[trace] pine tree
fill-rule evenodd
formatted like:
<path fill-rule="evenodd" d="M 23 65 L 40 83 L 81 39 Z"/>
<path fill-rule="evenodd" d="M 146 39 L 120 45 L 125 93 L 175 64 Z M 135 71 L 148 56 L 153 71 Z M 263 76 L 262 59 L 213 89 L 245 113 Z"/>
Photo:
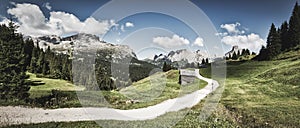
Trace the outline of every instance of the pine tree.
<path fill-rule="evenodd" d="M 268 52 L 268 51 L 265 46 L 262 46 L 261 50 L 260 51 L 259 55 L 258 55 L 253 59 L 260 61 L 264 60 L 268 60 L 269 59 Z"/>
<path fill-rule="evenodd" d="M 52 57 L 52 53 L 50 47 L 51 46 L 48 46 L 45 52 L 45 58 L 46 60 L 50 60 Z"/>
<path fill-rule="evenodd" d="M 201 64 L 205 64 L 206 62 L 204 58 L 203 57 Z"/>
<path fill-rule="evenodd" d="M 32 73 L 36 73 L 37 69 L 38 51 L 39 53 L 39 51 L 37 47 L 34 47 L 32 51 L 32 53 L 31 58 L 29 71 Z"/>
<path fill-rule="evenodd" d="M 290 49 L 295 46 L 300 44 L 300 13 L 299 15 L 300 10 L 297 1 L 294 7 L 292 15 L 289 22 L 289 26 L 288 33 L 289 37 L 288 42 L 289 42 L 286 47 Z"/>
<path fill-rule="evenodd" d="M 246 49 L 245 54 L 246 55 L 250 55 L 251 54 L 249 49 Z"/>
<path fill-rule="evenodd" d="M 235 51 L 232 56 L 233 61 L 234 60 L 237 60 L 238 58 L 237 54 L 236 53 Z"/>
<path fill-rule="evenodd" d="M 29 68 L 32 56 L 33 48 L 34 48 L 34 44 L 32 40 L 26 40 L 25 43 L 24 47 L 25 57 L 26 55 L 25 63 L 28 68 Z"/>
<path fill-rule="evenodd" d="M 237 55 L 237 60 L 241 55 L 240 50 L 238 50 Z"/>
<path fill-rule="evenodd" d="M 29 81 L 25 79 L 29 78 L 26 74 L 26 60 L 25 62 L 26 57 L 24 49 L 24 43 L 23 38 L 21 34 L 15 33 L 16 31 L 16 26 L 11 22 L 7 28 L 5 25 L 0 25 L 0 61 L 0 98 L 1 100 L 12 101 L 16 101 L 25 99 L 29 97 L 29 93 L 28 92 L 30 88 Z"/>
<path fill-rule="evenodd" d="M 281 42 L 279 33 L 276 29 L 275 25 L 273 24 L 272 23 L 267 40 L 267 55 L 269 56 L 269 60 L 270 59 L 274 57 L 280 53 L 281 51 Z"/>
<path fill-rule="evenodd" d="M 200 68 L 201 66 L 199 62 L 197 64 L 197 68 Z"/>
<path fill-rule="evenodd" d="M 246 49 L 242 49 L 242 51 L 241 55 L 244 56 L 246 55 Z"/>
<path fill-rule="evenodd" d="M 69 63 L 71 63 L 67 60 L 69 60 L 67 55 L 65 55 L 63 56 L 61 61 L 63 62 L 62 65 L 63 63 L 62 70 L 62 79 L 66 80 L 70 80 L 70 76 L 71 72 L 69 68 Z"/>
<path fill-rule="evenodd" d="M 209 60 L 210 59 L 206 58 L 206 64 L 209 64 Z"/>
<path fill-rule="evenodd" d="M 40 52 L 37 63 L 37 68 L 36 72 L 38 73 L 42 73 L 43 72 L 43 68 L 45 61 L 45 55 L 43 51 L 40 51 Z M 46 72 L 45 70 L 44 72 Z"/>
<path fill-rule="evenodd" d="M 48 64 L 47 62 L 44 62 L 42 68 L 42 73 L 44 76 L 48 74 L 49 69 Z"/>
<path fill-rule="evenodd" d="M 164 62 L 163 67 L 163 71 L 166 72 L 172 69 L 171 65 L 166 63 L 167 62 Z"/>
<path fill-rule="evenodd" d="M 232 59 L 232 57 L 230 53 L 228 59 Z"/>
<path fill-rule="evenodd" d="M 280 30 L 281 44 L 282 46 L 281 51 L 283 51 L 289 49 L 289 48 L 291 44 L 290 44 L 291 42 L 289 40 L 289 32 L 288 34 L 289 30 L 287 21 L 286 21 L 281 25 Z"/>

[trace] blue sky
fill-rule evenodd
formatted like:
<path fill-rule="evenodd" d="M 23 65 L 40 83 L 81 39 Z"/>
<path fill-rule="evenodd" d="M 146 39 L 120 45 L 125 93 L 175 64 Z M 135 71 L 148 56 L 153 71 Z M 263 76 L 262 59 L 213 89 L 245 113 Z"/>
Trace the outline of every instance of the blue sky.
<path fill-rule="evenodd" d="M 159 13 L 151 13 L 143 12 L 116 19 L 115 15 L 122 15 L 122 10 L 124 6 L 128 6 L 130 11 L 131 8 L 144 8 L 149 5 L 141 3 L 135 5 L 129 2 L 120 0 L 122 4 L 120 7 L 116 6 L 110 9 L 110 13 L 105 16 L 105 12 L 97 9 L 110 1 L 103 0 L 88 0 L 84 1 L 64 0 L 41 0 L 37 1 L 31 0 L 2 0 L 0 3 L 0 15 L 2 18 L 11 16 L 12 14 L 21 15 L 17 10 L 12 10 L 9 16 L 8 11 L 9 8 L 17 8 L 14 3 L 19 4 L 27 3 L 38 6 L 42 13 L 42 16 L 37 18 L 38 19 L 44 16 L 48 21 L 51 16 L 51 12 L 65 12 L 63 13 L 54 13 L 58 16 L 63 16 L 67 17 L 68 14 L 72 14 L 78 19 L 81 24 L 94 24 L 98 26 L 105 26 L 108 30 L 104 29 L 106 32 L 95 31 L 91 25 L 86 32 L 91 32 L 99 35 L 103 34 L 101 37 L 105 40 L 114 43 L 126 44 L 133 48 L 135 52 L 144 51 L 141 49 L 154 50 L 140 57 L 145 58 L 151 54 L 160 52 L 186 48 L 193 50 L 199 49 L 204 51 L 213 52 L 213 46 L 217 50 L 216 46 L 210 44 L 214 41 L 203 31 L 207 31 L 211 28 L 200 28 L 200 33 L 194 30 L 187 22 L 192 23 L 193 18 L 207 21 L 211 21 L 211 23 L 215 28 L 223 45 L 224 51 L 229 50 L 232 45 L 241 45 L 241 47 L 248 47 L 252 50 L 257 52 L 259 47 L 265 39 L 268 33 L 271 22 L 278 26 L 284 21 L 289 19 L 296 0 L 208 0 L 192 0 L 193 4 L 202 9 L 205 15 L 207 15 L 208 19 L 203 15 L 194 15 L 188 20 L 175 17 Z M 166 8 L 177 10 L 178 15 L 193 15 L 187 9 L 183 10 L 185 5 L 180 4 L 180 2 L 174 2 L 170 3 L 165 2 L 161 8 Z M 63 32 L 56 32 L 61 35 L 66 35 L 76 31 L 79 28 L 69 28 L 65 27 Z M 173 43 L 179 42 L 177 47 L 171 47 L 167 44 L 161 44 L 163 41 Z M 204 46 L 195 44 L 195 41 L 198 37 L 204 39 L 197 44 L 204 43 Z M 102 21 L 96 22 L 91 18 L 88 22 L 84 22 L 91 16 L 95 17 L 95 20 L 107 20 L 106 22 Z M 24 32 L 31 32 L 28 28 L 24 27 Z M 198 23 L 204 26 L 210 23 Z M 39 34 L 38 31 L 32 34 Z M 112 25 L 117 23 L 117 27 Z M 113 18 L 114 23 L 110 22 Z M 16 21 L 21 19 L 15 18 Z M 56 19 L 52 21 L 58 21 Z M 107 26 L 107 24 L 112 24 Z M 135 6 L 140 5 L 139 7 Z"/>

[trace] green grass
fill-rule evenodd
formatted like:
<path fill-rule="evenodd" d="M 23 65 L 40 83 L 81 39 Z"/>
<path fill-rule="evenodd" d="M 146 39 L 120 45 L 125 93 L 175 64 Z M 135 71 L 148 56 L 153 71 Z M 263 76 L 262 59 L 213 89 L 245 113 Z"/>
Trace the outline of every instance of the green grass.
<path fill-rule="evenodd" d="M 299 51 L 293 51 L 279 56 L 279 60 L 258 62 L 256 61 L 250 61 L 242 63 L 240 62 L 232 62 L 227 65 L 227 77 L 225 90 L 221 102 L 224 107 L 233 113 L 240 126 L 245 127 L 300 127 L 300 115 L 297 113 L 300 113 L 300 84 L 300 64 Z"/>
<path fill-rule="evenodd" d="M 100 101 L 106 100 L 110 103 L 111 107 L 125 109 L 131 109 L 144 107 L 154 105 L 171 98 L 175 98 L 182 95 L 198 90 L 208 84 L 201 80 L 197 80 L 193 83 L 189 85 L 181 86 L 178 82 L 179 75 L 179 71 L 173 70 L 165 73 L 158 73 L 151 76 L 135 83 L 131 86 L 120 90 L 120 93 L 116 91 L 101 91 L 103 92 L 95 91 L 82 91 L 80 95 L 81 95 L 81 102 L 85 102 L 86 106 L 93 106 L 102 107 L 108 105 Z M 131 123 L 127 123 L 124 121 L 97 121 L 102 124 L 107 123 L 117 126 L 121 126 L 120 123 L 124 124 L 128 124 L 127 127 L 156 127 L 151 124 L 155 124 L 158 126 L 165 123 L 171 123 L 174 118 L 178 118 L 178 112 L 171 112 L 156 119 L 148 121 L 131 121 Z M 98 124 L 92 121 L 86 122 L 79 122 L 61 123 L 57 123 L 53 122 L 37 124 L 21 125 L 15 125 L 9 127 L 19 127 L 21 126 L 25 128 L 28 127 L 60 127 L 73 128 L 90 127 L 92 128 L 100 126 Z M 202 103 L 199 105 L 194 107 L 192 112 L 188 109 L 180 111 L 181 114 L 187 114 L 188 116 L 185 121 L 181 121 L 178 126 L 179 128 L 186 123 L 191 120 L 196 120 L 197 114 L 196 110 L 201 110 Z M 118 104 L 119 101 L 131 99 L 131 98 L 140 99 L 141 103 L 133 104 Z M 205 126 L 203 123 L 198 121 L 198 123 L 190 126 Z M 161 80 L 166 80 L 165 84 L 161 84 Z M 154 92 L 160 92 L 153 96 L 152 96 Z M 213 127 L 213 124 L 206 122 L 206 124 L 211 124 Z M 220 120 L 220 124 L 224 124 L 222 122 Z M 232 124 L 227 122 L 226 124 Z M 215 118 L 210 118 L 213 120 Z M 167 79 L 160 79 L 165 78 Z"/>
<path fill-rule="evenodd" d="M 177 70 L 172 70 L 165 73 L 157 73 L 148 77 L 137 82 L 133 83 L 133 85 L 128 87 L 121 90 L 120 89 L 120 93 L 127 97 L 129 99 L 137 100 L 141 103 L 133 104 L 125 104 L 121 105 L 122 109 L 127 109 L 140 108 L 154 105 L 164 101 L 168 99 L 170 99 L 190 93 L 200 89 L 206 86 L 207 82 L 200 80 L 196 79 L 192 84 L 182 86 L 178 83 L 179 79 L 179 71 Z"/>
<path fill-rule="evenodd" d="M 119 91 L 86 91 L 78 92 L 80 101 L 82 102 L 84 106 L 91 107 L 89 106 L 98 107 L 109 107 L 121 109 L 134 109 L 146 107 L 154 105 L 162 102 L 169 99 L 175 98 L 179 96 L 193 92 L 202 88 L 208 83 L 201 80 L 195 80 L 195 82 L 189 85 L 182 86 L 178 84 L 179 78 L 179 71 L 175 70 L 170 71 L 165 73 L 158 73 L 154 74 L 149 77 L 143 79 L 126 88 L 124 88 Z M 134 103 L 126 104 L 127 100 L 135 100 L 139 103 Z"/>
<path fill-rule="evenodd" d="M 198 121 L 198 117 L 201 113 L 201 109 L 204 103 L 203 101 L 191 109 L 183 119 L 176 123 L 175 127 L 184 127 L 188 128 L 201 127 L 300 127 L 300 99 L 300 87 L 299 83 L 300 75 L 300 50 L 296 51 L 292 51 L 278 56 L 277 60 L 269 61 L 257 61 L 235 62 L 231 61 L 227 63 L 227 76 L 225 88 L 220 103 L 217 108 L 207 120 L 203 122 Z M 112 125 L 128 127 L 155 127 L 161 124 L 167 124 L 171 119 L 176 119 L 178 114 L 188 111 L 186 109 L 178 112 L 172 112 L 164 115 L 153 120 L 145 121 L 131 121 L 127 122 L 121 121 L 96 121 L 102 124 L 108 123 Z M 25 127 L 43 127 L 47 126 L 76 127 L 99 127 L 99 125 L 92 121 L 88 122 L 56 123 L 48 123 L 24 125 L 21 125 Z M 200 70 L 201 75 L 207 77 L 211 77 L 211 69 L 210 67 Z M 140 84 L 142 85 L 148 82 L 142 80 Z"/>
<path fill-rule="evenodd" d="M 33 81 L 36 81 L 43 84 L 41 85 L 35 86 L 31 86 L 30 91 L 30 98 L 34 98 L 43 96 L 48 95 L 51 93 L 51 90 L 71 91 L 77 91 L 84 90 L 85 88 L 80 86 L 76 86 L 71 83 L 68 81 L 57 79 L 41 78 L 37 78 L 35 74 L 30 73 L 26 73 L 31 77 L 29 79 Z"/>
<path fill-rule="evenodd" d="M 124 109 L 134 108 L 138 108 L 156 104 L 165 100 L 189 93 L 190 93 L 204 87 L 207 83 L 198 79 L 194 84 L 182 86 L 178 84 L 179 72 L 175 70 L 173 70 L 166 73 L 158 73 L 151 76 L 133 84 L 133 86 L 122 89 L 119 93 L 115 91 L 108 92 L 104 92 L 104 96 L 111 96 L 106 99 L 115 99 L 115 103 L 120 99 L 128 99 L 128 97 L 123 97 L 119 94 L 123 93 L 126 95 L 130 95 L 131 99 L 133 97 L 136 99 L 141 98 L 139 99 L 143 100 L 145 96 L 147 100 L 144 102 L 127 106 L 128 105 L 122 105 Z M 183 110 L 179 112 L 172 112 L 152 120 L 146 121 L 129 121 L 131 122 L 123 121 L 112 121 L 114 120 L 97 121 L 98 123 L 103 124 L 107 124 L 114 125 L 114 127 L 142 127 L 149 128 L 161 126 L 167 124 L 172 125 L 176 125 L 176 127 L 186 127 L 188 126 L 192 128 L 194 127 L 207 126 L 222 126 L 233 127 L 234 122 L 228 120 L 224 118 L 225 116 L 221 118 L 217 118 L 217 115 L 226 115 L 225 113 L 221 113 L 221 111 L 215 112 L 213 113 L 214 117 L 210 117 L 209 121 L 201 122 L 198 119 L 199 113 L 204 103 L 200 103 L 200 104 L 192 108 L 192 110 L 188 109 Z M 90 121 L 85 121 L 81 122 L 60 122 L 62 123 L 53 122 L 37 124 L 21 125 L 22 127 L 26 128 L 37 127 L 50 127 L 79 128 L 83 127 L 96 128 L 100 127 L 96 122 Z M 92 99 L 98 97 L 96 96 L 100 97 L 98 92 L 89 92 L 89 96 L 84 93 L 83 95 L 86 95 L 87 99 Z M 158 88 L 163 90 L 154 90 L 162 93 L 161 94 L 154 95 L 158 97 L 152 97 L 151 94 L 153 90 Z M 161 82 L 153 82 L 153 78 L 155 81 L 156 79 L 161 80 L 160 78 L 167 78 L 165 84 L 161 84 Z M 179 115 L 185 116 L 184 120 L 180 120 Z M 10 126 L 12 127 L 16 127 L 20 126 L 20 125 Z M 172 121 L 179 121 L 177 124 Z M 158 87 L 160 86 L 165 86 L 162 88 Z M 142 96 L 139 95 L 143 92 Z M 117 95 L 120 98 L 116 98 Z M 192 121 L 194 123 L 189 123 Z"/>
<path fill-rule="evenodd" d="M 133 85 L 123 89 L 119 91 L 88 91 L 84 90 L 84 87 L 76 86 L 69 82 L 64 80 L 43 78 L 38 78 L 35 74 L 29 73 L 30 79 L 36 83 L 42 84 L 35 86 L 31 86 L 30 93 L 30 98 L 35 102 L 31 104 L 27 104 L 27 106 L 40 107 L 50 108 L 79 107 L 83 106 L 88 107 L 109 107 L 121 109 L 133 109 L 145 107 L 154 105 L 162 102 L 168 99 L 175 98 L 182 95 L 187 94 L 200 89 L 207 85 L 206 81 L 199 80 L 195 80 L 195 82 L 189 85 L 182 86 L 178 84 L 179 78 L 179 71 L 175 70 L 170 71 L 165 73 L 157 73 L 150 76 L 137 82 L 133 83 Z M 43 104 L 46 103 L 45 99 L 39 100 L 39 98 L 44 97 L 50 96 L 52 90 L 58 90 L 62 96 L 57 100 L 63 100 L 58 104 L 50 106 Z M 14 105 L 12 106 L 21 105 L 26 105 L 26 103 L 1 103 L 1 105 Z M 136 100 L 140 102 L 131 104 L 125 104 L 129 100 Z"/>

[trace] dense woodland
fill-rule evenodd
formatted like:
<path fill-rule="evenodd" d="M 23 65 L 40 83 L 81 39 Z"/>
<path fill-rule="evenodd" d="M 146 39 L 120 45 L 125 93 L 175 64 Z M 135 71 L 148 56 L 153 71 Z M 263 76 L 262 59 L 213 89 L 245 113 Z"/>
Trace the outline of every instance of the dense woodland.
<path fill-rule="evenodd" d="M 29 97 L 29 90 L 31 85 L 34 85 L 34 82 L 29 80 L 29 76 L 25 72 L 30 72 L 34 73 L 39 74 L 40 77 L 46 77 L 58 79 L 63 79 L 67 80 L 72 81 L 71 64 L 72 61 L 70 60 L 68 55 L 52 52 L 49 47 L 46 51 L 41 50 L 38 45 L 35 46 L 32 40 L 24 40 L 22 34 L 16 33 L 17 26 L 16 26 L 11 22 L 9 26 L 3 25 L 0 26 L 0 57 L 1 61 L 0 70 L 0 100 L 8 100 L 12 101 L 25 100 Z"/>
<path fill-rule="evenodd" d="M 0 100 L 9 100 L 14 101 L 23 100 L 29 97 L 30 81 L 27 80 L 28 76 L 26 74 L 26 69 L 28 65 L 28 63 L 26 59 L 29 55 L 26 51 L 26 47 L 27 42 L 24 42 L 21 34 L 16 33 L 16 30 L 17 26 L 16 26 L 12 23 L 10 23 L 8 27 L 4 25 L 0 25 L 0 80 Z"/>
<path fill-rule="evenodd" d="M 131 62 L 126 65 L 130 68 L 127 73 L 118 68 L 125 63 L 114 63 L 110 57 L 107 61 L 100 58 L 106 58 L 103 56 L 98 56 L 94 61 L 96 65 L 86 66 L 88 64 L 87 59 L 83 60 L 73 60 L 74 58 L 72 54 L 64 54 L 53 51 L 49 47 L 45 50 L 41 49 L 38 44 L 38 42 L 34 43 L 31 39 L 24 40 L 22 34 L 16 33 L 17 26 L 16 26 L 11 22 L 9 26 L 3 25 L 0 26 L 0 73 L 0 100 L 9 100 L 13 101 L 24 100 L 29 97 L 29 90 L 31 85 L 34 85 L 34 82 L 30 81 L 26 72 L 36 73 L 38 77 L 42 77 L 67 80 L 76 84 L 86 86 L 88 90 L 111 90 L 130 85 L 133 82 L 147 77 L 152 70 L 157 67 L 146 62 L 140 61 L 135 58 L 131 58 Z M 117 76 L 119 78 L 114 78 L 113 74 L 122 74 L 128 77 Z M 114 70 L 119 72 L 111 72 L 112 65 L 114 65 Z M 107 54 L 102 51 L 98 51 L 98 54 Z M 83 67 L 86 67 L 90 69 L 84 69 Z M 74 67 L 75 71 L 71 71 Z M 76 65 L 73 65 L 74 61 Z M 73 80 L 74 77 L 77 80 Z M 113 55 L 110 53 L 106 53 L 108 54 Z"/>
<path fill-rule="evenodd" d="M 269 60 L 273 59 L 279 54 L 286 51 L 293 50 L 296 46 L 300 45 L 300 8 L 297 2 L 294 7 L 292 15 L 290 18 L 289 22 L 286 21 L 282 24 L 280 28 L 275 28 L 277 27 L 273 24 L 272 24 L 268 35 L 267 42 L 267 47 L 263 46 L 261 50 L 260 49 L 260 54 L 254 59 L 259 60 Z"/>
<path fill-rule="evenodd" d="M 128 86 L 137 81 L 149 76 L 152 70 L 159 67 L 154 65 L 137 59 L 133 57 L 130 57 L 121 59 L 113 58 L 114 51 L 110 49 L 100 49 L 96 52 L 95 56 L 94 53 L 90 53 L 85 51 L 77 51 L 77 55 L 73 55 L 73 82 L 77 85 L 82 85 L 86 86 L 88 90 L 112 90 L 122 88 Z"/>

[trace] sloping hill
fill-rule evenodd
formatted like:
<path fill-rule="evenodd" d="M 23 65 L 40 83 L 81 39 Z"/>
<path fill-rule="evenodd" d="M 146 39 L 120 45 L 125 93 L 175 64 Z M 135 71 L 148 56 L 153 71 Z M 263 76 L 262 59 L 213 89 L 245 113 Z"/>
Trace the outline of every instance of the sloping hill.
<path fill-rule="evenodd" d="M 137 82 L 133 83 L 133 85 L 128 87 L 121 90 L 120 89 L 120 93 L 126 96 L 127 98 L 137 100 L 141 103 L 135 104 L 133 104 L 129 106 L 127 105 L 122 106 L 124 107 L 135 108 L 139 108 L 154 105 L 163 101 L 187 94 L 200 89 L 207 85 L 207 82 L 201 80 L 197 80 L 192 84 L 184 86 L 182 86 L 178 83 L 179 79 L 179 71 L 177 70 L 172 70 L 165 73 L 160 72 L 152 75 Z"/>
<path fill-rule="evenodd" d="M 18 122 L 30 123 L 35 122 L 63 121 L 75 121 L 84 120 L 103 119 L 108 120 L 106 119 L 111 119 L 124 121 L 128 121 L 143 120 L 154 119 L 161 115 L 165 114 L 167 112 L 174 111 L 173 114 L 178 111 L 187 107 L 194 106 L 196 104 L 214 90 L 211 90 L 212 83 L 211 85 L 212 80 L 204 78 L 198 74 L 198 78 L 202 80 L 211 83 L 202 90 L 196 89 L 198 90 L 192 93 L 178 98 L 167 100 L 162 103 L 152 106 L 145 108 L 130 110 L 121 110 L 106 108 L 72 108 L 51 110 L 47 110 L 34 108 L 34 109 L 18 107 L 4 107 L 0 109 L 3 109 L 2 113 L 6 114 L 5 112 L 9 111 L 13 111 L 17 113 L 9 113 L 11 114 L 4 117 L 9 117 L 9 119 L 16 119 L 11 121 L 7 120 L 0 120 L 2 121 L 11 123 L 15 124 L 19 124 Z M 175 78 L 176 77 L 172 71 L 167 73 L 159 73 L 152 75 L 156 80 L 158 75 L 164 75 Z M 95 116 L 95 114 L 93 119 L 89 115 L 85 115 L 87 111 L 100 114 Z M 194 86 L 197 88 L 199 87 L 199 83 L 195 82 L 195 83 L 188 86 Z M 74 118 L 74 115 L 81 115 L 80 118 Z M 55 119 L 47 114 L 52 115 L 56 115 Z M 26 121 L 28 117 L 32 117 L 30 121 Z M 186 89 L 189 91 L 195 91 L 188 88 Z M 101 113 L 107 113 L 111 115 L 104 114 L 102 116 Z M 16 111 L 21 111 L 26 113 L 21 113 Z M 136 116 L 136 118 L 132 118 L 130 117 Z M 214 84 L 218 86 L 217 82 Z M 194 97 L 194 100 L 190 99 Z M 170 109 L 164 109 L 168 107 Z M 22 116 L 26 114 L 28 116 Z M 71 117 L 67 117 L 68 114 Z M 33 113 L 35 115 L 30 115 Z M 137 113 L 141 113 L 137 115 Z M 57 114 L 60 113 L 60 115 Z M 174 116 L 169 116 L 172 117 Z"/>
<path fill-rule="evenodd" d="M 231 112 L 233 117 L 235 117 L 236 122 L 243 127 L 299 127 L 299 121 L 300 117 L 299 113 L 300 103 L 300 64 L 300 50 L 292 51 L 279 55 L 277 60 L 269 61 L 260 61 L 238 62 L 234 62 L 228 63 L 226 86 L 221 103 L 225 106 L 225 108 Z"/>

